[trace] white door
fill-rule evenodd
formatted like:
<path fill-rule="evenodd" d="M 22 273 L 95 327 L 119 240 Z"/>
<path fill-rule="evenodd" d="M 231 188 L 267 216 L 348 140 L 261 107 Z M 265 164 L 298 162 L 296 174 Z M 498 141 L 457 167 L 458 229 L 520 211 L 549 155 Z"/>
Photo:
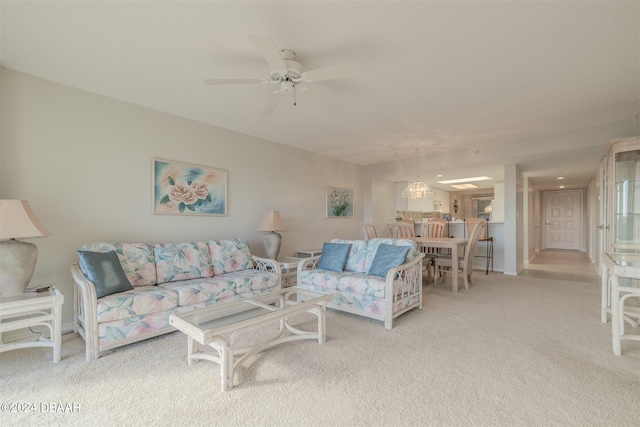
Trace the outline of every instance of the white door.
<path fill-rule="evenodd" d="M 550 249 L 581 250 L 582 221 L 582 191 L 555 191 L 545 192 L 544 198 L 545 208 L 545 248 Z"/>

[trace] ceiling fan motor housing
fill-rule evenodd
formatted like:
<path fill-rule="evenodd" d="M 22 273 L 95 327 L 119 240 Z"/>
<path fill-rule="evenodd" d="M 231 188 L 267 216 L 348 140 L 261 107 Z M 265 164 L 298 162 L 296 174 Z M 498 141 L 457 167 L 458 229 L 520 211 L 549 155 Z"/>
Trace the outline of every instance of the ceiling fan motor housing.
<path fill-rule="evenodd" d="M 271 70 L 271 79 L 278 81 L 283 81 L 289 79 L 299 79 L 303 72 L 303 67 L 301 64 L 294 60 L 296 55 L 294 51 L 287 49 L 282 49 L 279 53 L 287 69 L 283 76 L 281 70 Z"/>

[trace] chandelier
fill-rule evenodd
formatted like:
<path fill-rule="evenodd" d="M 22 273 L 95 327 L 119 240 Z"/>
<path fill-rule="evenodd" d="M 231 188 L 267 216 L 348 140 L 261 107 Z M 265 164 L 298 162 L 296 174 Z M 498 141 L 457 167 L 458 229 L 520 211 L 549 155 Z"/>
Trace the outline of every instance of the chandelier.
<path fill-rule="evenodd" d="M 401 196 L 404 197 L 414 199 L 419 199 L 436 194 L 427 185 L 427 184 L 422 181 L 419 176 L 419 157 L 418 146 L 416 149 L 416 165 L 417 171 L 416 178 L 414 182 L 410 182 L 406 188 L 401 192 Z"/>

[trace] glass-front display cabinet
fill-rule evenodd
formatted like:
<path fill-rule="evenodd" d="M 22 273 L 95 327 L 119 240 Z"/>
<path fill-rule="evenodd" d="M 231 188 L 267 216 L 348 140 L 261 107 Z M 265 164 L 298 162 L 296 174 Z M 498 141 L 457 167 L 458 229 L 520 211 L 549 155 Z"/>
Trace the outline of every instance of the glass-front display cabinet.
<path fill-rule="evenodd" d="M 635 138 L 615 140 L 610 143 L 607 166 L 607 225 L 609 226 L 607 236 L 607 252 L 614 253 L 640 253 L 640 138 Z"/>
<path fill-rule="evenodd" d="M 605 181 L 606 189 L 605 201 L 606 205 L 606 251 L 602 256 L 602 321 L 607 322 L 607 314 L 611 312 L 613 353 L 617 355 L 622 354 L 622 340 L 640 341 L 640 335 L 635 332 L 640 324 L 640 137 L 614 140 L 610 143 L 607 157 Z"/>

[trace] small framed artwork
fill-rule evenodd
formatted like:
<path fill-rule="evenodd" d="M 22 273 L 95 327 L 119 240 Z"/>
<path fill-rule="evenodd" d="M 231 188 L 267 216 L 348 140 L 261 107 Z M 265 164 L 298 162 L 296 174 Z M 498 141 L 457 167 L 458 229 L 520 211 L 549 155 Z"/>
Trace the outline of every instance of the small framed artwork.
<path fill-rule="evenodd" d="M 327 186 L 326 189 L 326 210 L 328 218 L 353 218 L 354 214 L 353 207 L 353 191 L 354 190 Z"/>
<path fill-rule="evenodd" d="M 158 159 L 152 159 L 152 214 L 182 215 L 204 215 L 227 216 L 227 171 L 222 169 Z"/>

